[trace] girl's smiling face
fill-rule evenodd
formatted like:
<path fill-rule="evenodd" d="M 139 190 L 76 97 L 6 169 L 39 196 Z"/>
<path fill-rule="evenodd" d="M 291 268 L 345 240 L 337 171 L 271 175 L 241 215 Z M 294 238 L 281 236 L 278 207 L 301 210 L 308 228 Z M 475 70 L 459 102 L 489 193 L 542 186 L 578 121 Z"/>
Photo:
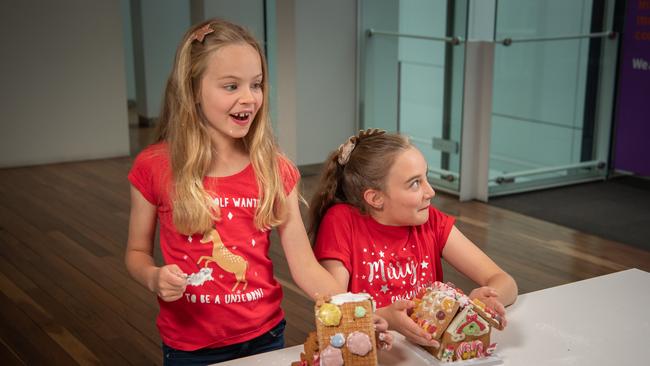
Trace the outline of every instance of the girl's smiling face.
<path fill-rule="evenodd" d="M 386 177 L 385 189 L 377 194 L 374 208 L 381 207 L 380 209 L 371 210 L 371 215 L 380 223 L 393 226 L 407 226 L 423 224 L 428 220 L 430 201 L 436 194 L 427 179 L 427 164 L 420 151 L 412 147 L 398 154 Z"/>
<path fill-rule="evenodd" d="M 236 43 L 221 47 L 208 57 L 207 66 L 201 81 L 199 98 L 201 110 L 208 123 L 213 141 L 222 141 L 241 138 L 247 134 L 253 121 L 263 102 L 263 74 L 260 56 L 252 46 L 242 43 Z"/>

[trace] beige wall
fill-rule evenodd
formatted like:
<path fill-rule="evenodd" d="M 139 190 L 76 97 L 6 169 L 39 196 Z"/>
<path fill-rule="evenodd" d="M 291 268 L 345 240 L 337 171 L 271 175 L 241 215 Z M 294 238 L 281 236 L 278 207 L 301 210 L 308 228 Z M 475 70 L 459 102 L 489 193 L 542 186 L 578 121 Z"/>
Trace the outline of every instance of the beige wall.
<path fill-rule="evenodd" d="M 122 43 L 120 5 L 118 1 L 28 0 L 24 1 L 3 1 L 0 5 L 0 43 L 2 47 L 0 70 L 0 167 L 17 166 L 129 155 L 126 86 Z"/>
<path fill-rule="evenodd" d="M 299 165 L 321 163 L 329 153 L 354 132 L 356 127 L 356 96 L 355 92 L 356 78 L 356 2 L 347 0 L 320 1 L 316 0 L 277 0 L 277 7 L 277 97 L 278 109 L 277 128 L 279 142 L 284 151 Z"/>

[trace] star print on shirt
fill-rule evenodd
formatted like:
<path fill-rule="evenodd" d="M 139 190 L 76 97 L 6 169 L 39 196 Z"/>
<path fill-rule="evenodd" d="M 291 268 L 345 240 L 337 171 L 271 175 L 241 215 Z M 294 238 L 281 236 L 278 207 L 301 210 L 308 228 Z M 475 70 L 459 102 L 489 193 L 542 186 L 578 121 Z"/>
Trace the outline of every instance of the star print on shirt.
<path fill-rule="evenodd" d="M 380 291 L 384 293 L 385 294 L 388 290 L 388 286 L 384 284 L 384 286 L 383 284 Z"/>
<path fill-rule="evenodd" d="M 251 244 L 254 248 L 256 243 L 254 239 L 251 240 Z"/>
<path fill-rule="evenodd" d="M 428 268 L 429 263 L 425 261 L 422 261 L 421 264 L 421 268 L 423 269 Z"/>
<path fill-rule="evenodd" d="M 187 240 L 189 240 L 187 241 L 191 243 L 193 239 L 192 240 L 192 236 L 188 236 Z"/>
<path fill-rule="evenodd" d="M 384 258 L 384 252 L 383 251 L 379 251 L 379 256 L 382 258 Z"/>

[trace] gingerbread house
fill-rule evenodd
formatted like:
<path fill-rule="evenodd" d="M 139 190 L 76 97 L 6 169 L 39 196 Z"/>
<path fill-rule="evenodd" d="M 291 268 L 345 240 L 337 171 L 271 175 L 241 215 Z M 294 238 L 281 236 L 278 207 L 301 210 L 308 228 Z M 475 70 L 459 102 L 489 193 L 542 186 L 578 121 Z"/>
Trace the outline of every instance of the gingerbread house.
<path fill-rule="evenodd" d="M 444 362 L 464 360 L 490 356 L 496 348 L 496 344 L 490 342 L 490 335 L 492 328 L 503 329 L 500 316 L 493 310 L 478 300 L 471 300 L 459 289 L 449 283 L 435 282 L 430 286 L 421 290 L 413 300 L 417 303 L 410 317 L 420 326 L 431 334 L 433 338 L 440 342 L 440 347 L 424 347 L 438 359 Z"/>
<path fill-rule="evenodd" d="M 347 293 L 333 296 L 328 299 L 317 302 L 315 306 L 316 332 L 310 333 L 304 345 L 304 351 L 301 355 L 301 361 L 292 363 L 293 366 L 328 366 L 332 365 L 339 366 L 372 366 L 377 365 L 377 348 L 372 317 L 374 310 L 374 304 L 370 296 L 364 293 L 357 294 Z"/>

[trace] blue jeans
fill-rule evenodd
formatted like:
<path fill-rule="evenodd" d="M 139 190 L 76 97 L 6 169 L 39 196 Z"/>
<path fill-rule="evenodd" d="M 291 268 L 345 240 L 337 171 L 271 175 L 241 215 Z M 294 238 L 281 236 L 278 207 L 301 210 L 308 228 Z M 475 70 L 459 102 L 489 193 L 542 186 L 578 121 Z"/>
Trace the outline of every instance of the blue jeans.
<path fill-rule="evenodd" d="M 168 346 L 163 343 L 162 347 L 163 353 L 163 365 L 168 366 L 173 366 L 206 365 L 230 360 L 284 348 L 284 331 L 287 321 L 283 319 L 272 329 L 268 332 L 248 341 L 219 348 L 206 348 L 193 351 L 183 351 L 174 349 Z"/>

